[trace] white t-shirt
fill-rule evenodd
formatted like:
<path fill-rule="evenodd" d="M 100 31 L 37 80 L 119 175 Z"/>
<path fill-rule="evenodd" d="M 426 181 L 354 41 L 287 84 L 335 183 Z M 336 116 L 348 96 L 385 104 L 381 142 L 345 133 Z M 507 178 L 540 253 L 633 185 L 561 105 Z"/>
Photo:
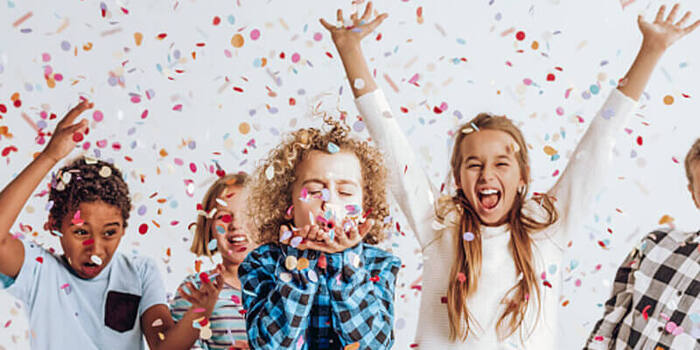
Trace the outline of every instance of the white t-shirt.
<path fill-rule="evenodd" d="M 23 241 L 25 257 L 21 270 L 14 280 L 5 276 L 1 279 L 8 293 L 23 301 L 27 307 L 30 326 L 33 333 L 31 340 L 32 349 L 145 349 L 139 318 L 151 306 L 159 304 L 167 305 L 164 285 L 153 259 L 140 256 L 126 256 L 117 252 L 99 275 L 92 279 L 83 279 L 74 274 L 61 257 L 53 254 L 35 243 Z"/>

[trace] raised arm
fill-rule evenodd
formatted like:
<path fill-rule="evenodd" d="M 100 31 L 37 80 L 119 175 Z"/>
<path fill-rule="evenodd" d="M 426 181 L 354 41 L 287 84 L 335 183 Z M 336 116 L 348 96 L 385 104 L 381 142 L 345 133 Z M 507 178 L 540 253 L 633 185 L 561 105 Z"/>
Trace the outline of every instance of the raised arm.
<path fill-rule="evenodd" d="M 14 179 L 0 192 L 0 243 L 0 273 L 14 279 L 20 271 L 24 260 L 24 248 L 21 242 L 9 234 L 10 229 L 14 223 L 28 199 L 46 175 L 58 162 L 69 154 L 76 146 L 73 135 L 84 133 L 88 125 L 87 120 L 83 119 L 75 124 L 75 120 L 86 109 L 92 108 L 93 104 L 85 100 L 71 110 L 58 124 L 48 144 L 42 152 Z"/>
<path fill-rule="evenodd" d="M 687 12 L 679 21 L 674 23 L 678 9 L 677 3 L 666 18 L 664 18 L 665 6 L 661 6 L 653 23 L 646 22 L 641 15 L 638 19 L 639 28 L 643 35 L 641 47 L 634 62 L 616 90 L 612 92 L 610 96 L 591 123 L 578 145 L 561 177 L 549 193 L 556 198 L 556 202 L 565 226 L 559 232 L 563 232 L 563 240 L 569 239 L 567 235 L 578 228 L 581 219 L 586 217 L 595 196 L 602 186 L 612 164 L 612 151 L 615 144 L 615 139 L 629 120 L 636 102 L 641 95 L 657 63 L 667 48 L 680 38 L 694 30 L 700 24 L 700 20 L 689 26 L 683 27 L 691 15 Z"/>
<path fill-rule="evenodd" d="M 391 112 L 390 107 L 369 70 L 361 48 L 361 40 L 377 28 L 388 15 L 382 14 L 369 21 L 372 16 L 372 3 L 369 2 L 361 18 L 356 14 L 351 15 L 352 26 L 344 26 L 342 10 L 337 11 L 338 28 L 321 19 L 322 24 L 330 33 L 343 64 L 354 95 L 356 104 L 372 138 L 384 155 L 389 175 L 389 188 L 405 215 L 409 225 L 423 247 L 433 239 L 432 223 L 434 216 L 434 204 L 437 194 L 427 176 L 418 162 L 410 144 Z"/>

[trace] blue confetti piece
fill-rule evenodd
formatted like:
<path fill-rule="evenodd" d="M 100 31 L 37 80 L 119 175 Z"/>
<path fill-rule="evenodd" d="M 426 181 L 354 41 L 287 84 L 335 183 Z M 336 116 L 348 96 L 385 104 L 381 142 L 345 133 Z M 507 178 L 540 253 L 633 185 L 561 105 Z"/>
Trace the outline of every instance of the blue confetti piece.
<path fill-rule="evenodd" d="M 210 251 L 214 251 L 217 247 L 218 242 L 217 241 L 216 239 L 212 239 L 208 244 L 207 246 L 209 250 Z M 219 225 L 218 227 L 220 227 Z"/>
<path fill-rule="evenodd" d="M 225 228 L 223 227 L 224 226 L 218 225 L 217 224 L 216 229 L 219 234 L 224 234 L 225 232 Z"/>
<path fill-rule="evenodd" d="M 340 148 L 335 144 L 333 142 L 329 142 L 329 143 L 327 147 L 328 151 L 332 154 L 339 152 Z"/>

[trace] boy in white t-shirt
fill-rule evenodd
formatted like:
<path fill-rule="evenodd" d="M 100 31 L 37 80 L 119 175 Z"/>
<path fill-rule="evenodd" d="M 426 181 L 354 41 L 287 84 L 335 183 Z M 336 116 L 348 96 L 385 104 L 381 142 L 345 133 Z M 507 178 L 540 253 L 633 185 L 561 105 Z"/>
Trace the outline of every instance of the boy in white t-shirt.
<path fill-rule="evenodd" d="M 19 234 L 11 235 L 9 231 L 27 200 L 49 171 L 75 148 L 87 132 L 87 119 L 74 123 L 75 119 L 85 110 L 92 107 L 91 103 L 83 101 L 59 122 L 48 145 L 0 194 L 0 281 L 10 294 L 20 299 L 26 304 L 33 336 L 31 342 L 33 349 L 144 349 L 143 335 L 151 349 L 189 349 L 199 336 L 199 331 L 192 326 L 197 323 L 206 324 L 206 318 L 210 316 L 223 282 L 220 275 L 186 296 L 194 303 L 180 322 L 175 324 L 168 309 L 164 286 L 153 260 L 145 257 L 129 256 L 116 252 L 126 227 L 131 205 L 128 189 L 120 171 L 111 164 L 94 159 L 82 157 L 65 166 L 52 178 L 49 193 L 49 220 L 47 225 L 53 234 L 60 237 L 63 255 L 55 254 Z"/>

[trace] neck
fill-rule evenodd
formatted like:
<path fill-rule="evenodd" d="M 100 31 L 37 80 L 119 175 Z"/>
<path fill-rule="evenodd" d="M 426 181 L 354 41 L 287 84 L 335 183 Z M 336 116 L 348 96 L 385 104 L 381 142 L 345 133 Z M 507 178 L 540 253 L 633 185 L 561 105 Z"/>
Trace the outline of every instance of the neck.
<path fill-rule="evenodd" d="M 223 270 L 223 274 L 224 282 L 234 287 L 239 289 L 241 288 L 240 281 L 238 277 L 238 270 L 239 264 L 225 260 L 222 262 Z"/>

